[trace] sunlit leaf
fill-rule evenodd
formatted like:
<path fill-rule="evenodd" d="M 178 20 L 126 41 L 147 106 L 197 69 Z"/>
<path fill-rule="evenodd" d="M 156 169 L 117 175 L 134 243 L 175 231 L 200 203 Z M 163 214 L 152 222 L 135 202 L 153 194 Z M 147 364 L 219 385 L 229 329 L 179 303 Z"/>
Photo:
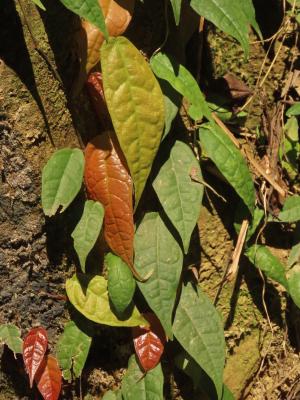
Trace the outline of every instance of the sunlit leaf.
<path fill-rule="evenodd" d="M 288 278 L 288 289 L 289 293 L 293 300 L 296 305 L 300 308 L 300 266 L 296 265 L 290 272 Z"/>
<path fill-rule="evenodd" d="M 223 378 L 223 372 L 225 361 L 225 342 L 222 324 L 219 314 L 206 295 L 201 290 L 195 291 L 191 284 L 186 285 L 188 286 L 183 286 L 180 300 L 176 311 L 173 329 L 174 336 L 191 357 L 196 361 L 211 379 L 214 383 L 219 400 L 222 398 Z"/>
<path fill-rule="evenodd" d="M 65 326 L 64 331 L 59 339 L 57 346 L 57 358 L 63 374 L 64 379 L 71 381 L 72 377 L 72 370 L 77 379 L 81 374 L 87 358 L 91 344 L 92 338 L 89 336 L 78 327 L 74 321 L 69 321 Z"/>
<path fill-rule="evenodd" d="M 85 267 L 86 259 L 89 253 L 95 244 L 100 232 L 102 225 L 104 213 L 104 208 L 99 202 L 95 202 L 91 200 L 85 202 L 84 210 L 80 220 L 71 235 L 74 240 L 74 247 L 77 253 L 79 258 L 82 271 L 85 272 Z"/>
<path fill-rule="evenodd" d="M 48 354 L 43 360 L 40 367 L 37 372 L 35 379 L 38 389 L 42 396 L 44 400 L 57 400 L 60 394 L 62 382 L 62 378 L 61 371 L 59 368 L 56 358 Z"/>
<path fill-rule="evenodd" d="M 295 195 L 288 197 L 285 201 L 282 211 L 280 212 L 278 217 L 280 221 L 290 223 L 295 222 L 300 220 L 300 196 Z"/>
<path fill-rule="evenodd" d="M 164 99 L 160 87 L 151 70 L 149 65 L 136 47 L 124 37 L 119 37 L 104 44 L 101 48 L 101 63 L 105 96 L 114 127 L 122 150 L 125 156 L 133 179 L 135 190 L 135 208 L 139 201 L 148 177 L 162 137 L 164 126 Z"/>
<path fill-rule="evenodd" d="M 16 354 L 17 353 L 22 353 L 23 342 L 20 336 L 21 336 L 20 329 L 14 325 L 12 324 L 3 324 L 1 325 L 0 326 L 0 344 L 6 344 L 9 348 L 11 350 Z"/>
<path fill-rule="evenodd" d="M 42 176 L 42 204 L 45 215 L 49 216 L 53 216 L 61 206 L 60 212 L 62 212 L 67 208 L 77 195 L 80 189 L 82 184 L 84 164 L 84 157 L 82 151 L 78 149 L 70 149 L 66 148 L 57 151 L 52 155 L 43 169 Z"/>
<path fill-rule="evenodd" d="M 182 0 L 170 0 L 172 7 L 175 21 L 176 25 L 178 25 L 180 20 L 181 10 Z"/>
<path fill-rule="evenodd" d="M 97 323 L 113 326 L 126 327 L 131 327 L 141 325 L 148 325 L 147 321 L 140 314 L 136 307 L 129 311 L 128 314 L 119 319 L 112 309 L 109 300 L 107 286 L 107 281 L 101 276 L 95 276 L 93 277 L 81 274 L 75 274 L 71 279 L 66 280 L 66 289 L 69 300 L 76 309 L 88 319 Z"/>
<path fill-rule="evenodd" d="M 287 117 L 296 116 L 300 115 L 300 102 L 297 102 L 290 107 L 289 108 L 286 112 L 286 115 Z"/>
<path fill-rule="evenodd" d="M 170 156 L 160 170 L 153 184 L 155 191 L 167 215 L 180 234 L 183 244 L 185 253 L 187 253 L 189 247 L 191 235 L 199 218 L 200 210 L 203 194 L 203 186 L 200 182 L 202 181 L 202 176 L 198 160 L 195 157 L 190 147 L 186 144 L 177 140 L 171 150 Z"/>
<path fill-rule="evenodd" d="M 146 282 L 138 283 L 139 288 L 151 308 L 159 318 L 169 338 L 172 338 L 172 315 L 179 281 L 182 267 L 183 257 L 180 247 L 165 225 L 163 221 L 158 213 L 148 213 L 144 217 L 137 230 L 135 238 L 135 265 L 138 272 L 144 276 L 152 272 L 151 276 Z"/>
<path fill-rule="evenodd" d="M 38 7 L 44 11 L 46 11 L 46 9 L 40 0 L 32 0 L 32 2 L 36 4 Z"/>

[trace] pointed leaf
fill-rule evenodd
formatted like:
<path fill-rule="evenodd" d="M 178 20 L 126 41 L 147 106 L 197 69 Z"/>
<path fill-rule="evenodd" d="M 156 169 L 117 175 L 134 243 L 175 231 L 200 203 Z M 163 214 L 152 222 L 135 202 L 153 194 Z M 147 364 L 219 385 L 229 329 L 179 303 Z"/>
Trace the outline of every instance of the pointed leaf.
<path fill-rule="evenodd" d="M 197 82 L 188 70 L 184 66 L 180 64 L 173 58 L 161 52 L 151 57 L 150 64 L 152 69 L 158 78 L 168 81 L 173 88 L 181 94 L 189 101 L 190 105 L 188 112 L 191 118 L 195 120 L 201 120 L 204 115 L 207 119 L 211 119 L 211 113 Z"/>
<path fill-rule="evenodd" d="M 179 24 L 180 19 L 181 11 L 182 0 L 170 0 L 172 7 L 175 21 L 176 25 L 180 25 Z"/>
<path fill-rule="evenodd" d="M 34 3 L 41 9 L 44 11 L 46 11 L 46 9 L 40 0 L 32 0 L 33 2 Z"/>
<path fill-rule="evenodd" d="M 49 355 L 44 358 L 42 363 L 35 377 L 35 381 L 37 385 L 38 389 L 42 396 L 44 400 L 57 400 L 60 394 L 62 382 L 62 378 L 61 371 L 59 368 L 56 358 L 50 355 Z"/>
<path fill-rule="evenodd" d="M 164 96 L 165 112 L 165 126 L 162 140 L 165 138 L 170 131 L 172 126 L 172 123 L 178 113 L 179 108 L 181 104 L 182 98 L 180 94 L 165 80 L 160 80 L 159 83 Z"/>
<path fill-rule="evenodd" d="M 145 282 L 138 282 L 138 286 L 150 307 L 153 310 L 160 320 L 168 337 L 172 339 L 172 314 L 182 267 L 183 257 L 180 247 L 165 225 L 158 213 L 147 213 L 136 231 L 135 240 L 135 265 L 138 272 L 144 276 L 152 272 L 150 278 Z"/>
<path fill-rule="evenodd" d="M 280 212 L 278 217 L 280 221 L 285 222 L 292 223 L 300 220 L 300 196 L 294 195 L 292 196 L 287 198 L 284 203 L 282 211 Z"/>
<path fill-rule="evenodd" d="M 23 358 L 27 373 L 28 373 L 30 382 L 30 387 L 32 387 L 33 381 L 38 370 L 44 358 L 48 345 L 48 338 L 46 330 L 42 327 L 40 327 L 31 329 L 24 339 L 23 346 Z"/>
<path fill-rule="evenodd" d="M 159 85 L 147 63 L 136 47 L 124 37 L 119 37 L 104 44 L 101 49 L 101 63 L 105 96 L 114 127 L 122 150 L 125 156 L 133 179 L 135 190 L 135 208 L 139 201 L 151 169 L 152 164 L 158 149 L 164 128 L 164 99 Z"/>
<path fill-rule="evenodd" d="M 189 247 L 191 235 L 195 227 L 199 217 L 201 204 L 203 195 L 203 185 L 199 183 L 202 179 L 199 163 L 195 157 L 190 147 L 186 144 L 177 140 L 171 150 L 169 158 L 161 168 L 153 184 L 155 191 L 166 213 L 182 238 L 185 253 L 187 253 Z M 192 179 L 198 179 L 198 182 L 194 180 Z"/>
<path fill-rule="evenodd" d="M 80 220 L 71 235 L 74 240 L 74 247 L 77 253 L 79 258 L 82 271 L 85 272 L 85 267 L 86 259 L 89 253 L 95 244 L 100 232 L 102 225 L 104 213 L 104 208 L 99 202 L 95 202 L 91 200 L 85 202 L 83 214 Z"/>
<path fill-rule="evenodd" d="M 148 327 L 136 327 L 132 328 L 133 338 L 135 350 L 139 360 L 140 364 L 145 372 L 146 372 L 156 367 L 159 363 L 164 350 L 166 339 L 165 333 L 161 324 L 157 317 L 152 313 L 146 313 L 148 314 L 143 314 L 144 318 L 149 322 L 150 326 Z"/>
<path fill-rule="evenodd" d="M 122 394 L 124 400 L 163 400 L 163 385 L 164 379 L 160 363 L 156 367 L 145 374 L 140 368 L 137 362 L 135 355 L 132 355 L 129 360 L 128 369 L 123 379 L 122 386 Z"/>
<path fill-rule="evenodd" d="M 220 171 L 242 199 L 248 208 L 251 214 L 253 214 L 255 203 L 255 191 L 253 181 L 246 162 L 244 158 L 220 127 L 215 124 L 205 124 L 200 127 L 199 132 L 201 145 L 208 156 L 216 165 Z"/>
<path fill-rule="evenodd" d="M 4 324 L 0 325 L 0 343 L 3 343 L 7 345 L 10 349 L 12 351 L 16 354 L 17 353 L 22 353 L 23 342 L 20 336 L 21 336 L 20 329 L 14 325 L 12 324 Z"/>
<path fill-rule="evenodd" d="M 285 269 L 277 257 L 274 256 L 266 246 L 260 245 L 254 245 L 247 249 L 245 254 L 254 265 L 265 273 L 267 277 L 272 279 L 279 283 L 283 286 L 288 290 L 288 285 L 285 273 Z"/>
<path fill-rule="evenodd" d="M 181 297 L 176 312 L 173 328 L 173 332 L 176 338 L 182 346 L 188 353 L 201 367 L 213 381 L 216 388 L 218 399 L 222 399 L 223 376 L 223 372 L 225 361 L 225 342 L 222 324 L 219 314 L 208 298 L 202 291 L 198 290 L 198 293 L 194 290 L 191 284 L 182 288 Z"/>
<path fill-rule="evenodd" d="M 131 267 L 133 266 L 133 247 L 134 227 L 133 216 L 132 193 L 132 181 L 126 166 L 126 162 L 119 148 L 113 132 L 107 131 L 97 137 L 87 145 L 85 153 L 86 166 L 85 169 L 85 183 L 89 197 L 102 203 L 105 209 L 104 226 L 104 233 L 106 241 L 112 250 L 119 256 Z"/>
<path fill-rule="evenodd" d="M 135 290 L 136 286 L 136 282 L 133 277 L 132 273 L 126 263 L 119 257 L 110 253 L 105 256 L 105 263 L 107 267 L 108 271 L 108 289 L 109 297 L 118 315 L 119 314 L 123 314 L 131 303 Z"/>
<path fill-rule="evenodd" d="M 52 216 L 56 213 L 60 206 L 62 207 L 61 212 L 65 210 L 75 198 L 81 188 L 83 175 L 84 163 L 84 157 L 82 151 L 78 149 L 71 149 L 65 148 L 55 152 L 49 160 L 43 169 L 42 176 L 42 205 L 45 215 Z"/>
<path fill-rule="evenodd" d="M 108 295 L 107 286 L 107 282 L 102 276 L 95 276 L 93 277 L 81 274 L 76 274 L 71 279 L 66 280 L 66 289 L 69 300 L 76 309 L 88 319 L 97 323 L 113 326 L 126 327 L 131 327 L 141 325 L 148 325 L 147 321 L 142 317 L 135 306 L 123 319 L 118 319 L 118 318 L 111 308 Z"/>
<path fill-rule="evenodd" d="M 291 271 L 288 277 L 288 285 L 289 293 L 293 300 L 296 305 L 300 308 L 300 266 L 296 265 Z"/>
<path fill-rule="evenodd" d="M 90 349 L 92 338 L 84 332 L 76 325 L 74 321 L 69 321 L 65 326 L 64 331 L 59 340 L 57 346 L 57 356 L 59 364 L 61 368 L 64 379 L 71 381 L 72 377 L 72 369 L 76 378 L 80 377 L 88 355 Z"/>

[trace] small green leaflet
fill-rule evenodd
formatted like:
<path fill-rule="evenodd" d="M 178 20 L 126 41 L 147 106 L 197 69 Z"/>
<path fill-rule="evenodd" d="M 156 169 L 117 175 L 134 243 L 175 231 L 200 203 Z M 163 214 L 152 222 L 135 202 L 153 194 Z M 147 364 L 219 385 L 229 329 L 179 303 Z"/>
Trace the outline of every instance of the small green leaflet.
<path fill-rule="evenodd" d="M 161 365 L 159 364 L 153 369 L 149 371 L 145 374 L 140 368 L 135 355 L 132 355 L 129 360 L 128 369 L 123 379 L 122 384 L 122 395 L 124 400 L 163 400 L 163 387 L 164 379 L 162 371 Z"/>
<path fill-rule="evenodd" d="M 166 213 L 182 238 L 185 255 L 188 251 L 191 235 L 199 218 L 200 210 L 203 194 L 203 186 L 200 182 L 202 181 L 202 176 L 199 164 L 190 147 L 186 144 L 177 140 L 171 150 L 170 157 L 161 168 L 153 184 L 155 191 Z"/>
<path fill-rule="evenodd" d="M 176 60 L 165 54 L 160 52 L 152 57 L 150 60 L 150 65 L 153 71 L 158 78 L 168 81 L 172 87 L 185 97 L 190 103 L 188 113 L 193 120 L 201 120 L 204 115 L 207 119 L 211 119 L 211 113 L 203 95 L 196 81 L 189 71 L 182 65 L 178 64 Z"/>
<path fill-rule="evenodd" d="M 284 203 L 282 211 L 279 214 L 278 219 L 283 222 L 291 223 L 296 222 L 300 220 L 300 196 L 294 195 L 292 196 L 287 198 Z"/>
<path fill-rule="evenodd" d="M 172 124 L 173 120 L 174 120 L 178 112 L 182 99 L 181 95 L 165 80 L 159 80 L 159 82 L 162 92 L 164 96 L 165 108 L 165 126 L 163 135 L 162 140 L 165 138 L 170 131 Z"/>
<path fill-rule="evenodd" d="M 79 258 L 82 271 L 85 272 L 85 267 L 86 259 L 89 253 L 95 244 L 100 232 L 102 226 L 104 214 L 104 208 L 101 203 L 90 200 L 87 200 L 85 203 L 84 210 L 81 218 L 71 235 L 74 240 L 74 247 L 77 253 Z"/>
<path fill-rule="evenodd" d="M 286 115 L 287 117 L 296 116 L 300 115 L 300 102 L 297 102 L 294 104 L 287 110 Z"/>
<path fill-rule="evenodd" d="M 200 142 L 201 146 L 207 155 L 215 164 L 227 180 L 244 202 L 248 208 L 251 214 L 253 214 L 255 203 L 255 191 L 253 181 L 246 162 L 244 158 L 239 151 L 219 126 L 214 123 L 208 123 L 201 126 L 199 130 Z"/>
<path fill-rule="evenodd" d="M 72 369 L 76 378 L 80 377 L 88 355 L 91 344 L 92 338 L 85 333 L 76 325 L 74 321 L 69 321 L 65 326 L 64 331 L 59 340 L 57 346 L 57 351 L 56 351 L 59 364 L 62 370 L 63 376 L 65 380 L 72 381 Z"/>
<path fill-rule="evenodd" d="M 223 383 L 223 372 L 225 361 L 225 342 L 222 323 L 219 314 L 207 296 L 200 290 L 196 291 L 191 284 L 187 284 L 187 286 L 183 286 L 180 300 L 176 312 L 173 328 L 174 335 L 181 345 L 191 357 L 195 360 L 211 379 L 215 386 L 218 398 L 220 400 L 222 399 Z"/>
<path fill-rule="evenodd" d="M 34 3 L 40 8 L 44 11 L 46 11 L 46 9 L 40 0 L 32 0 L 33 4 Z"/>
<path fill-rule="evenodd" d="M 135 237 L 135 265 L 136 269 L 142 276 L 146 276 L 152 272 L 150 278 L 145 282 L 137 282 L 138 286 L 150 307 L 159 318 L 168 337 L 172 339 L 172 315 L 183 262 L 183 256 L 180 246 L 165 225 L 159 214 L 154 212 L 146 214 L 138 228 Z"/>
<path fill-rule="evenodd" d="M 289 293 L 293 300 L 296 305 L 300 308 L 300 266 L 296 265 L 290 272 L 288 278 L 288 283 Z"/>
<path fill-rule="evenodd" d="M 98 27 L 103 34 L 107 41 L 109 37 L 105 23 L 105 19 L 101 8 L 98 0 L 61 0 L 65 7 L 67 8 L 82 18 L 84 18 L 97 27 Z"/>
<path fill-rule="evenodd" d="M 42 174 L 42 205 L 45 215 L 52 216 L 56 213 L 60 206 L 63 208 L 59 212 L 62 212 L 69 206 L 76 196 L 81 188 L 84 168 L 84 156 L 82 151 L 78 149 L 73 149 L 65 148 L 55 152 L 44 167 Z"/>
<path fill-rule="evenodd" d="M 108 295 L 107 282 L 103 276 L 90 276 L 82 274 L 76 274 L 71 279 L 66 280 L 66 290 L 69 300 L 76 309 L 88 319 L 97 323 L 102 324 L 119 327 L 130 327 L 142 325 L 148 326 L 147 322 L 140 314 L 136 307 L 130 310 L 130 315 L 127 315 L 121 319 L 114 313 L 111 307 Z"/>
<path fill-rule="evenodd" d="M 21 338 L 20 329 L 15 326 L 16 325 L 10 324 L 2 324 L 4 325 L 0 325 L 0 343 L 3 343 L 7 345 L 15 354 L 18 353 L 22 353 L 23 342 Z"/>
<path fill-rule="evenodd" d="M 297 263 L 300 264 L 300 222 L 297 222 L 294 232 L 293 237 L 293 241 L 294 243 L 292 248 L 291 249 L 288 260 L 288 267 L 292 267 L 293 265 Z"/>
<path fill-rule="evenodd" d="M 180 19 L 181 11 L 182 0 L 170 0 L 172 7 L 175 21 L 176 25 L 180 25 L 179 24 Z"/>
<path fill-rule="evenodd" d="M 266 246 L 260 245 L 254 245 L 249 247 L 245 253 L 245 254 L 254 265 L 266 274 L 266 276 L 270 278 L 279 283 L 288 290 L 288 283 L 286 278 L 284 266 L 281 263 L 278 258 L 274 256 Z"/>
<path fill-rule="evenodd" d="M 116 310 L 117 314 L 123 314 L 126 310 L 132 301 L 136 286 L 136 282 L 133 276 L 131 271 L 125 262 L 119 257 L 111 253 L 110 253 L 105 256 L 105 263 L 107 267 L 108 271 L 108 289 L 109 297 Z"/>

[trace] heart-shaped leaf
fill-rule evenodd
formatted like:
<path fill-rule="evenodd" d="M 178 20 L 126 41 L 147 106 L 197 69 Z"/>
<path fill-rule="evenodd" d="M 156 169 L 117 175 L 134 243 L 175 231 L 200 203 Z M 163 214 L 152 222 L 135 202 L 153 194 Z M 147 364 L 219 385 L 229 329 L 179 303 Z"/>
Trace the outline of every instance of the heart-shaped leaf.
<path fill-rule="evenodd" d="M 38 389 L 42 396 L 44 400 L 57 400 L 60 394 L 62 382 L 62 378 L 61 371 L 59 368 L 56 358 L 50 355 L 48 355 L 43 359 L 42 363 L 39 368 L 35 377 L 35 381 L 37 385 Z"/>
<path fill-rule="evenodd" d="M 107 286 L 107 281 L 101 276 L 95 276 L 93 277 L 81 274 L 77 274 L 66 281 L 66 289 L 69 300 L 76 309 L 88 319 L 97 323 L 113 326 L 126 327 L 131 327 L 141 325 L 148 325 L 147 321 L 140 314 L 136 307 L 135 307 L 125 316 L 121 319 L 119 319 L 112 309 L 109 300 Z"/>
<path fill-rule="evenodd" d="M 225 361 L 225 343 L 222 322 L 217 311 L 206 295 L 201 290 L 195 291 L 191 284 L 186 285 L 188 286 L 183 286 L 181 295 L 174 320 L 173 331 L 176 338 L 189 355 L 196 361 L 211 379 L 215 386 L 218 397 L 218 399 L 222 399 L 223 381 L 223 372 Z"/>
<path fill-rule="evenodd" d="M 152 313 L 146 313 L 148 314 L 143 314 L 144 318 L 149 322 L 150 326 L 148 327 L 136 327 L 132 328 L 133 338 L 135 350 L 142 368 L 146 372 L 156 367 L 159 363 L 164 350 L 166 339 L 165 333 L 161 324 L 157 317 Z"/>
<path fill-rule="evenodd" d="M 117 314 L 123 314 L 131 303 L 136 287 L 136 283 L 131 271 L 127 265 L 120 257 L 116 256 L 110 253 L 105 256 L 105 263 L 107 267 L 108 273 L 108 289 L 109 297 L 116 310 Z"/>
<path fill-rule="evenodd" d="M 179 281 L 182 267 L 183 255 L 180 247 L 177 242 L 169 231 L 158 213 L 147 213 L 137 229 L 135 240 L 135 265 L 138 272 L 144 276 L 151 274 L 150 278 L 145 282 L 138 282 L 138 286 L 152 310 L 153 310 L 160 320 L 168 337 L 172 339 L 172 315 Z"/>
<path fill-rule="evenodd" d="M 20 336 L 21 336 L 20 329 L 14 325 L 12 324 L 4 324 L 0 325 L 0 343 L 3 343 L 7 345 L 15 354 L 18 353 L 22 353 L 23 342 Z"/>
<path fill-rule="evenodd" d="M 56 213 L 60 206 L 62 207 L 61 212 L 62 212 L 67 208 L 77 195 L 80 189 L 82 184 L 84 164 L 84 157 L 82 151 L 78 149 L 71 149 L 65 148 L 55 152 L 49 160 L 43 169 L 42 176 L 42 204 L 45 215 L 52 216 Z"/>
<path fill-rule="evenodd" d="M 38 327 L 30 330 L 24 339 L 23 346 L 23 358 L 27 373 L 28 373 L 30 382 L 30 387 L 32 387 L 33 381 L 38 370 L 44 358 L 48 345 L 48 338 L 46 330 L 42 327 Z"/>
<path fill-rule="evenodd" d="M 159 85 L 146 61 L 137 48 L 127 39 L 123 37 L 112 39 L 101 47 L 101 63 L 105 96 L 114 127 L 122 150 L 125 156 L 133 179 L 135 190 L 135 207 L 137 207 L 159 146 L 164 127 L 164 99 Z"/>
<path fill-rule="evenodd" d="M 59 364 L 62 369 L 63 376 L 65 380 L 71 381 L 72 377 L 72 369 L 76 378 L 80 377 L 88 355 L 91 344 L 92 338 L 89 336 L 78 327 L 74 321 L 69 321 L 65 326 L 64 331 L 59 340 L 57 346 L 57 356 Z"/>
<path fill-rule="evenodd" d="M 71 235 L 74 240 L 74 247 L 77 253 L 79 258 L 82 271 L 85 272 L 85 265 L 87 256 L 95 244 L 100 232 L 102 225 L 104 213 L 104 208 L 99 202 L 95 202 L 91 200 L 85 202 L 83 214 L 80 220 Z"/>
<path fill-rule="evenodd" d="M 199 217 L 203 193 L 203 185 L 198 182 L 202 180 L 202 176 L 198 160 L 195 157 L 190 147 L 181 141 L 176 141 L 171 151 L 169 158 L 161 168 L 153 184 L 155 191 L 166 213 L 182 238 L 185 254 L 188 250 L 191 236 Z"/>
<path fill-rule="evenodd" d="M 102 78 L 102 74 L 99 72 L 93 72 L 89 74 L 86 84 L 91 101 L 94 109 L 104 130 L 110 129 L 112 125 L 109 115 L 105 99 Z"/>
<path fill-rule="evenodd" d="M 300 196 L 294 195 L 295 196 L 288 197 L 285 201 L 282 211 L 280 212 L 278 217 L 280 221 L 285 222 L 291 223 L 296 222 L 300 220 Z"/>

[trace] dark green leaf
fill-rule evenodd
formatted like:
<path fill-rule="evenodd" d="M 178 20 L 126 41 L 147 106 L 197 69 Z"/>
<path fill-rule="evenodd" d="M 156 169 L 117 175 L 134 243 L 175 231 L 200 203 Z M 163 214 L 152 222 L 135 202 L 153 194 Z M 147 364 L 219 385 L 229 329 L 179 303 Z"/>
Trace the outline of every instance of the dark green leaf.
<path fill-rule="evenodd" d="M 254 210 L 253 217 L 248 229 L 246 237 L 246 242 L 251 239 L 252 235 L 253 236 L 257 229 L 264 215 L 264 211 L 257 207 Z M 235 217 L 234 226 L 237 233 L 239 233 L 243 219 L 249 219 L 250 217 L 249 212 L 247 208 L 243 202 L 240 202 L 237 207 L 236 214 L 235 212 Z"/>
<path fill-rule="evenodd" d="M 164 96 L 165 106 L 165 124 L 164 133 L 162 139 L 166 137 L 170 130 L 172 125 L 172 123 L 175 118 L 177 114 L 182 100 L 181 96 L 167 81 L 163 80 L 159 80 L 160 86 Z"/>
<path fill-rule="evenodd" d="M 292 196 L 287 198 L 284 203 L 282 211 L 280 212 L 278 217 L 280 221 L 285 222 L 292 223 L 300 220 L 300 196 L 294 195 Z"/>
<path fill-rule="evenodd" d="M 0 343 L 4 343 L 5 344 L 15 353 L 22 353 L 22 350 L 23 342 L 20 336 L 20 329 L 15 326 L 16 325 L 10 324 L 2 324 L 4 325 L 0 325 Z"/>

